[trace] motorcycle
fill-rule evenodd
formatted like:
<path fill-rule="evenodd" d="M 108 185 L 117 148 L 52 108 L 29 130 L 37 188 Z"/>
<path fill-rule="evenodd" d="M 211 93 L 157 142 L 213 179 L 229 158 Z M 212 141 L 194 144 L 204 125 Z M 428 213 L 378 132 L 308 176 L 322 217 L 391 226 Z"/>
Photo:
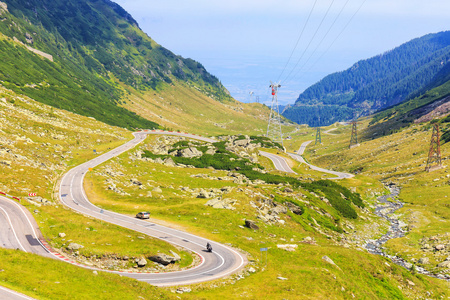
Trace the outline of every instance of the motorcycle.
<path fill-rule="evenodd" d="M 207 243 L 206 247 L 208 252 L 212 252 L 212 248 L 211 244 Z"/>

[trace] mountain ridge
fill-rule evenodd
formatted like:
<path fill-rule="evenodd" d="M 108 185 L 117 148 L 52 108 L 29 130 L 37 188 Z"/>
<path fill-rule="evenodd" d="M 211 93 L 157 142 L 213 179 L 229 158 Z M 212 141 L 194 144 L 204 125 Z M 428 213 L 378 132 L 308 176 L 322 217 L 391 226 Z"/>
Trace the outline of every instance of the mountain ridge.
<path fill-rule="evenodd" d="M 186 83 L 193 89 L 217 101 L 227 103 L 233 101 L 228 92 L 214 75 L 210 74 L 199 62 L 176 55 L 158 44 L 139 28 L 138 22 L 119 5 L 109 0 L 71 0 L 67 1 L 3 0 L 1 9 L 0 38 L 0 79 L 5 86 L 47 104 L 101 120 L 109 124 L 129 128 L 158 128 L 157 122 L 151 121 L 122 105 L 128 94 L 127 86 L 143 92 L 159 91 L 177 82 Z M 15 41 L 52 56 L 53 63 L 45 62 L 17 46 Z"/>
<path fill-rule="evenodd" d="M 294 121 L 308 124 L 312 126 L 328 125 L 336 121 L 350 120 L 354 115 L 367 115 L 377 111 L 400 103 L 441 84 L 444 79 L 450 77 L 450 30 L 437 33 L 427 35 L 412 40 L 384 53 L 365 60 L 361 60 L 346 70 L 334 73 L 327 76 L 301 93 L 292 108 L 285 111 L 284 115 Z M 310 106 L 319 106 L 336 106 L 327 110 L 323 109 L 326 113 L 321 115 L 314 112 Z M 321 122 L 313 121 L 320 115 Z"/>

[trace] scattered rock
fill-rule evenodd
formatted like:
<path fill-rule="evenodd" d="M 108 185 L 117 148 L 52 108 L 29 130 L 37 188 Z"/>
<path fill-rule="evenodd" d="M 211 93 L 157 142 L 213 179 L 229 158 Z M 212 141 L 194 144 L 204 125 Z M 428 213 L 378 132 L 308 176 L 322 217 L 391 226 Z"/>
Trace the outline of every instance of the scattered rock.
<path fill-rule="evenodd" d="M 418 260 L 419 265 L 420 264 L 428 264 L 429 262 L 429 258 L 425 257 L 421 258 Z"/>
<path fill-rule="evenodd" d="M 180 294 L 184 293 L 188 293 L 191 292 L 191 289 L 186 287 L 181 287 L 177 289 L 176 292 Z"/>
<path fill-rule="evenodd" d="M 288 251 L 292 252 L 296 250 L 298 246 L 297 244 L 278 244 L 277 247 L 278 248 Z"/>
<path fill-rule="evenodd" d="M 194 147 L 190 147 L 179 151 L 179 155 L 182 157 L 191 158 L 200 157 L 204 154 L 196 148 Z"/>
<path fill-rule="evenodd" d="M 141 259 L 136 259 L 137 266 L 140 267 L 145 267 L 147 264 L 147 260 L 144 258 L 139 258 Z"/>
<path fill-rule="evenodd" d="M 340 269 L 339 266 L 336 265 L 332 259 L 327 256 L 323 256 L 322 259 L 326 262 L 331 264 L 335 266 L 339 269 Z"/>
<path fill-rule="evenodd" d="M 407 284 L 411 286 L 415 286 L 414 282 L 410 281 L 411 280 L 406 279 Z"/>
<path fill-rule="evenodd" d="M 94 275 L 98 275 L 98 272 L 94 270 L 93 273 Z"/>
<path fill-rule="evenodd" d="M 259 230 L 259 226 L 257 226 L 255 222 L 250 220 L 245 220 L 245 226 L 251 229 L 255 230 Z"/>
<path fill-rule="evenodd" d="M 162 189 L 160 187 L 156 187 L 154 188 L 153 188 L 152 192 L 161 193 L 162 193 Z"/>
<path fill-rule="evenodd" d="M 257 272 L 256 271 L 253 267 L 250 267 L 248 270 L 248 272 L 253 273 Z"/>
<path fill-rule="evenodd" d="M 85 247 L 76 243 L 71 243 L 67 246 L 67 250 L 72 250 L 76 251 L 82 248 L 83 248 Z"/>
<path fill-rule="evenodd" d="M 143 183 L 138 180 L 133 178 L 129 180 L 131 181 L 130 182 L 133 184 L 140 186 L 143 185 L 141 184 Z"/>
<path fill-rule="evenodd" d="M 163 253 L 159 253 L 159 254 L 149 257 L 150 260 L 161 264 L 163 265 L 167 265 L 173 263 L 177 261 L 175 257 L 171 256 L 168 255 Z M 177 257 L 179 258 L 178 254 Z"/>
<path fill-rule="evenodd" d="M 279 276 L 279 277 L 276 278 L 279 280 L 289 280 L 287 278 Z"/>
<path fill-rule="evenodd" d="M 443 268 L 450 268 L 450 260 L 447 260 L 443 262 L 438 264 L 438 267 Z"/>
<path fill-rule="evenodd" d="M 436 244 L 435 248 L 437 251 L 441 251 L 445 249 L 445 245 L 441 244 L 437 245 Z"/>
<path fill-rule="evenodd" d="M 67 237 L 66 236 L 66 234 L 64 233 L 60 233 L 57 235 L 61 238 Z"/>

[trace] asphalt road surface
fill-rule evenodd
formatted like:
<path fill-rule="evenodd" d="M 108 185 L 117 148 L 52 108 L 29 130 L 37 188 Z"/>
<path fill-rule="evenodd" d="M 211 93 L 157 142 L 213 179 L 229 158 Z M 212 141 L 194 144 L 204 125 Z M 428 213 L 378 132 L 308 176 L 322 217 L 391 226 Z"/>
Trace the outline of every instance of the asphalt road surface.
<path fill-rule="evenodd" d="M 268 158 L 273 162 L 276 169 L 283 172 L 296 174 L 290 167 L 285 159 L 286 158 L 280 157 L 282 156 L 277 155 L 262 151 L 259 151 L 260 155 L 261 155 Z"/>
<path fill-rule="evenodd" d="M 218 279 L 233 274 L 244 268 L 247 263 L 247 257 L 231 247 L 185 232 L 163 226 L 147 221 L 101 209 L 89 202 L 83 188 L 83 179 L 88 170 L 120 154 L 133 148 L 144 140 L 148 134 L 157 134 L 181 136 L 209 142 L 216 142 L 216 140 L 196 135 L 176 132 L 158 131 L 140 131 L 132 134 L 136 137 L 125 144 L 72 169 L 65 174 L 61 182 L 59 196 L 62 203 L 76 211 L 86 215 L 158 238 L 196 253 L 201 259 L 201 263 L 195 267 L 187 270 L 163 273 L 141 273 L 113 272 L 158 286 L 170 286 L 191 284 Z M 65 261 L 69 263 L 78 264 L 62 257 L 49 250 L 43 245 L 42 236 L 36 223 L 30 212 L 14 200 L 4 197 L 0 197 L 0 246 L 5 248 L 18 249 L 28 252 Z M 32 299 L 0 286 L 0 299 Z M 206 251 L 207 241 L 214 247 L 212 253 Z M 96 269 L 91 267 L 81 266 L 90 269 Z"/>
<path fill-rule="evenodd" d="M 210 142 L 216 142 L 216 140 L 189 134 L 174 132 L 152 131 L 143 131 L 134 133 L 134 139 L 119 147 L 94 159 L 72 169 L 62 178 L 60 189 L 60 198 L 62 203 L 76 211 L 105 221 L 161 239 L 194 252 L 201 257 L 201 264 L 194 268 L 182 271 L 163 273 L 120 273 L 123 275 L 147 282 L 153 285 L 161 286 L 184 285 L 213 280 L 229 275 L 238 271 L 246 265 L 247 261 L 245 256 L 232 248 L 189 233 L 159 225 L 149 221 L 140 220 L 132 217 L 101 209 L 90 203 L 85 194 L 83 187 L 83 179 L 88 170 L 134 147 L 143 141 L 148 134 L 160 134 L 182 136 Z M 213 253 L 206 252 L 206 242 L 211 242 Z"/>
<path fill-rule="evenodd" d="M 308 165 L 311 169 L 325 173 L 326 173 L 338 176 L 336 177 L 331 177 L 326 179 L 338 179 L 351 178 L 355 176 L 352 174 L 341 172 L 334 171 L 318 167 L 306 162 L 302 156 L 307 146 L 312 142 L 314 142 L 312 140 L 302 143 L 297 153 L 288 153 L 292 158 L 300 162 Z"/>

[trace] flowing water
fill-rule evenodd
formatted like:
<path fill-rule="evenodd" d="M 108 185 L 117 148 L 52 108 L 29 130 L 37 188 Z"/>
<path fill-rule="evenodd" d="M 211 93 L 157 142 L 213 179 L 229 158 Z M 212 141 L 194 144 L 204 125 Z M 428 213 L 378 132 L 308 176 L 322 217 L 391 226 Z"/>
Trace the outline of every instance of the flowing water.
<path fill-rule="evenodd" d="M 403 203 L 395 199 L 400 194 L 400 188 L 396 186 L 389 186 L 390 194 L 377 197 L 380 204 L 375 207 L 375 214 L 389 221 L 390 225 L 388 232 L 379 239 L 368 242 L 365 247 L 370 253 L 380 255 L 389 258 L 393 262 L 408 269 L 412 269 L 413 265 L 400 257 L 386 254 L 383 250 L 383 246 L 389 239 L 404 237 L 406 231 L 402 229 L 401 223 L 393 214 L 394 212 L 403 207 Z M 445 275 L 441 274 L 435 275 L 421 267 L 414 266 L 416 272 L 422 274 L 445 280 L 450 281 L 450 275 Z"/>

